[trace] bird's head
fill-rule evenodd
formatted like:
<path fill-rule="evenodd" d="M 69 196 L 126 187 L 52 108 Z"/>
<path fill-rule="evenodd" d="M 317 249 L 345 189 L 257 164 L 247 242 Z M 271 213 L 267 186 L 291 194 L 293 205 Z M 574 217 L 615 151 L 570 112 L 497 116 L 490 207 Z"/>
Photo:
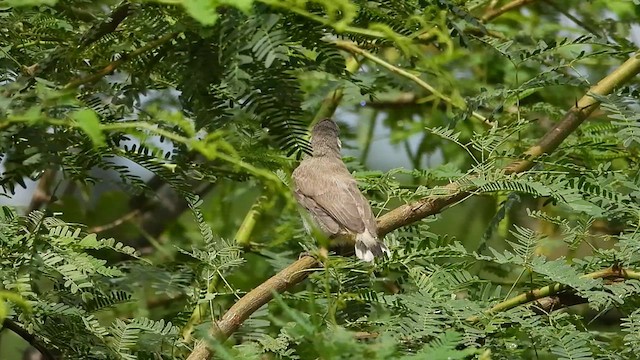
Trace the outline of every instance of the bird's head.
<path fill-rule="evenodd" d="M 341 142 L 339 138 L 339 129 L 336 123 L 330 119 L 324 119 L 316 124 L 311 131 L 311 143 L 314 156 L 324 156 L 335 155 L 340 156 Z"/>

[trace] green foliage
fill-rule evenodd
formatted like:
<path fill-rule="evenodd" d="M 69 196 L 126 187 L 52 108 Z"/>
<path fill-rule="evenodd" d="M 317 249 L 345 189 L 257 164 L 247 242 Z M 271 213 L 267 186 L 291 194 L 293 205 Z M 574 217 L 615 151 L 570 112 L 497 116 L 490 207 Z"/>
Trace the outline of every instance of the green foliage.
<path fill-rule="evenodd" d="M 602 105 L 559 144 L 541 141 L 590 88 L 637 51 L 638 5 L 631 2 L 596 0 L 586 2 L 532 1 L 498 16 L 490 15 L 509 1 L 416 0 L 272 0 L 24 1 L 0 0 L 0 201 L 17 201 L 38 185 L 28 209 L 1 206 L 0 224 L 0 318 L 6 323 L 0 334 L 0 358 L 17 358 L 19 354 L 4 352 L 9 323 L 31 334 L 55 355 L 68 359 L 187 359 L 196 338 L 203 338 L 221 359 L 630 359 L 640 353 L 640 204 L 638 77 L 618 84 L 610 95 L 589 94 Z M 297 259 L 301 250 L 317 253 L 316 243 L 306 234 L 289 189 L 289 175 L 299 158 L 310 152 L 307 129 L 319 114 L 332 114 L 336 106 L 342 141 L 351 152 L 345 160 L 378 215 L 408 203 L 404 216 L 433 207 L 432 216 L 392 230 L 384 237 L 393 255 L 372 265 L 331 252 L 319 268 L 305 269 L 309 278 L 253 312 L 227 340 L 210 337 L 209 330 L 243 296 Z M 542 151 L 530 169 L 514 173 L 504 168 L 538 145 Z M 453 184 L 469 196 L 443 211 L 441 201 L 453 191 Z M 347 53 L 344 41 L 352 41 L 360 52 Z"/>

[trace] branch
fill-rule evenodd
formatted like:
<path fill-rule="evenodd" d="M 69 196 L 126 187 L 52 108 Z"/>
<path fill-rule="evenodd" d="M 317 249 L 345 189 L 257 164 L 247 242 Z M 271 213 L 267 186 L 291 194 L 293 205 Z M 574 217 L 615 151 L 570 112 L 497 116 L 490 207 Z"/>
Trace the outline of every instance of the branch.
<path fill-rule="evenodd" d="M 272 299 L 274 291 L 283 292 L 288 286 L 303 281 L 311 270 L 318 265 L 317 259 L 310 256 L 303 256 L 297 261 L 254 289 L 243 297 L 228 310 L 223 317 L 212 326 L 211 335 L 221 340 L 228 338 L 252 313 Z M 325 118 L 331 117 L 335 112 L 343 96 L 343 88 L 339 87 L 326 96 L 312 121 L 312 125 Z M 187 360 L 198 360 L 209 359 L 212 355 L 205 341 L 199 341 Z M 346 60 L 345 66 L 347 71 L 353 73 L 359 69 L 360 64 L 354 56 Z M 192 324 L 183 330 L 186 340 L 190 336 Z M 196 307 L 190 318 L 195 318 L 200 307 Z M 236 235 L 236 240 L 241 234 L 245 221 Z"/>
<path fill-rule="evenodd" d="M 559 283 L 555 283 L 541 288 L 529 291 L 502 302 L 485 311 L 485 315 L 491 315 L 509 310 L 518 306 L 522 305 L 558 294 L 564 291 L 568 291 L 573 290 L 567 285 Z M 617 267 L 612 267 L 583 275 L 582 278 L 596 279 L 601 278 L 633 279 L 640 280 L 640 273 L 635 271 L 627 270 Z M 469 322 L 477 322 L 481 317 L 475 316 L 467 319 Z M 543 307 L 549 301 L 541 303 Z"/>
<path fill-rule="evenodd" d="M 26 341 L 35 348 L 41 353 L 45 360 L 55 360 L 56 358 L 53 354 L 45 345 L 35 334 L 32 334 L 14 322 L 7 318 L 2 323 L 3 328 L 9 329 L 16 334 Z"/>
<path fill-rule="evenodd" d="M 140 209 L 134 209 L 128 213 L 106 224 L 102 225 L 95 226 L 87 229 L 87 233 L 98 233 L 106 231 L 114 228 L 119 226 L 128 221 L 134 218 L 140 214 L 142 210 Z"/>
<path fill-rule="evenodd" d="M 129 15 L 131 6 L 128 2 L 124 2 L 112 11 L 106 22 L 95 25 L 88 30 L 82 37 L 78 46 L 77 49 L 80 50 L 90 45 L 101 38 L 105 35 L 115 30 L 120 23 Z M 35 77 L 40 75 L 56 63 L 60 56 L 60 54 L 68 51 L 67 47 L 58 47 L 42 61 L 34 64 L 23 69 L 32 79 L 32 83 Z"/>
<path fill-rule="evenodd" d="M 542 155 L 551 153 L 594 111 L 598 108 L 599 104 L 591 94 L 604 96 L 609 94 L 617 87 L 627 82 L 640 72 L 640 54 L 635 54 L 612 73 L 603 79 L 596 85 L 589 90 L 587 94 L 580 99 L 577 104 L 568 111 L 560 122 L 550 130 L 533 146 L 523 153 L 524 160 L 518 160 L 508 165 L 504 171 L 508 174 L 514 174 L 524 172 L 532 167 L 535 159 Z M 432 196 L 421 199 L 413 203 L 401 206 L 384 215 L 379 221 L 379 235 L 381 236 L 401 226 L 407 225 L 428 216 L 438 213 L 448 206 L 462 200 L 472 194 L 468 191 L 464 191 L 459 183 L 451 183 L 442 189 L 449 194 L 442 196 Z"/>
<path fill-rule="evenodd" d="M 280 293 L 305 279 L 314 269 L 318 264 L 315 258 L 308 256 L 304 256 L 278 273 L 254 289 L 234 304 L 212 328 L 210 333 L 214 337 L 220 340 L 224 340 L 237 330 L 246 319 L 257 310 L 272 299 L 274 292 Z M 200 341 L 196 345 L 193 351 L 186 360 L 198 360 L 209 359 L 211 355 L 210 351 L 207 347 L 205 341 Z"/>
<path fill-rule="evenodd" d="M 590 94 L 607 95 L 616 87 L 621 85 L 628 81 L 640 71 L 640 55 L 636 54 L 593 87 L 589 91 L 565 116 L 561 122 L 544 135 L 542 139 L 534 146 L 524 153 L 530 157 L 525 165 L 519 160 L 508 166 L 505 170 L 512 174 L 528 170 L 532 165 L 532 159 L 544 153 L 551 153 L 565 139 L 600 105 Z M 211 334 L 220 340 L 226 339 L 239 327 L 242 322 L 261 306 L 271 300 L 273 291 L 281 292 L 297 282 L 304 280 L 309 272 L 319 264 L 312 256 L 303 256 L 297 261 L 242 297 L 212 328 Z M 461 190 L 461 186 L 455 182 L 443 188 L 449 192 L 443 196 L 431 196 L 399 207 L 382 216 L 377 222 L 379 234 L 381 238 L 388 233 L 403 226 L 410 224 L 426 217 L 440 212 L 447 206 L 461 200 L 471 195 L 468 191 Z M 210 359 L 211 353 L 205 342 L 201 341 L 195 347 L 187 360 L 201 360 Z M 625 271 L 624 274 L 636 276 L 640 279 L 640 274 Z M 612 268 L 593 274 L 614 272 Z M 500 305 L 499 309 L 509 307 L 510 305 Z M 581 107 L 580 103 L 590 105 L 586 108 Z M 288 279 L 287 284 L 282 283 L 283 279 Z M 538 296 L 539 299 L 549 295 Z M 524 294 L 525 298 L 529 295 Z"/>
<path fill-rule="evenodd" d="M 524 160 L 519 160 L 507 166 L 505 170 L 508 174 L 521 172 L 530 169 L 534 164 L 533 160 L 546 153 L 550 153 L 556 149 L 576 128 L 599 107 L 600 103 L 592 95 L 606 96 L 612 93 L 614 89 L 623 85 L 637 75 L 640 71 L 640 53 L 637 53 L 632 56 L 624 63 L 590 89 L 565 115 L 561 122 L 543 136 L 538 143 L 526 151 L 523 155 Z"/>
<path fill-rule="evenodd" d="M 52 169 L 46 169 L 37 184 L 36 188 L 33 193 L 27 212 L 27 214 L 32 212 L 32 211 L 41 209 L 45 205 L 50 202 L 52 197 L 51 192 L 51 188 L 57 174 L 57 171 Z"/>
<path fill-rule="evenodd" d="M 144 253 L 144 248 L 149 246 L 149 238 L 156 238 L 176 219 L 188 208 L 188 203 L 183 196 L 174 190 L 171 185 L 162 183 L 158 187 L 152 199 L 141 199 L 137 202 L 134 202 L 134 207 L 130 213 L 138 210 L 139 212 L 137 225 L 143 235 L 131 240 L 128 244 Z M 202 197 L 218 184 L 200 181 L 194 181 L 190 184 L 193 193 Z"/>
<path fill-rule="evenodd" d="M 320 108 L 317 112 L 315 116 L 310 125 L 314 125 L 321 120 L 332 117 L 334 113 L 342 99 L 343 95 L 343 87 L 339 87 L 332 92 L 324 99 Z M 351 57 L 346 60 L 346 71 L 352 73 L 356 72 L 360 68 L 360 63 L 355 57 Z"/>
<path fill-rule="evenodd" d="M 125 2 L 112 11 L 107 21 L 96 25 L 89 29 L 86 34 L 82 38 L 79 47 L 85 47 L 93 43 L 101 38 L 105 35 L 115 31 L 119 24 L 130 14 L 131 3 Z"/>
<path fill-rule="evenodd" d="M 515 0 L 497 9 L 491 9 L 486 13 L 482 16 L 481 21 L 486 23 L 500 16 L 505 13 L 534 2 L 537 0 Z"/>
<path fill-rule="evenodd" d="M 374 62 L 390 71 L 415 82 L 415 83 L 435 96 L 450 105 L 462 110 L 466 110 L 466 105 L 462 103 L 453 100 L 449 97 L 443 94 L 426 82 L 417 76 L 412 74 L 405 70 L 397 67 L 381 59 L 367 51 L 360 48 L 352 42 L 340 40 L 336 40 L 335 43 L 338 47 L 353 54 L 361 55 L 366 58 Z M 484 116 L 474 111 L 470 114 L 475 118 L 490 126 L 492 125 Z"/>
<path fill-rule="evenodd" d="M 95 82 L 115 71 L 117 68 L 130 59 L 140 55 L 143 53 L 158 47 L 175 38 L 180 33 L 176 32 L 172 32 L 163 36 L 156 40 L 148 42 L 147 44 L 135 50 L 128 54 L 126 54 L 117 60 L 112 62 L 95 73 L 85 77 L 74 80 L 65 85 L 63 89 L 73 89 L 81 85 Z"/>

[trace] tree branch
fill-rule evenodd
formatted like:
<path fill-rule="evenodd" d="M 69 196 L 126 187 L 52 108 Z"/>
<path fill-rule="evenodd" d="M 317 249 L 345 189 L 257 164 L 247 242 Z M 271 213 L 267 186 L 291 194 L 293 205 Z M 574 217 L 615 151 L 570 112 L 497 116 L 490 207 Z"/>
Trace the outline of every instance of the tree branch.
<path fill-rule="evenodd" d="M 98 24 L 89 29 L 85 35 L 82 38 L 79 47 L 85 47 L 93 43 L 101 38 L 105 35 L 115 31 L 121 22 L 129 15 L 131 8 L 131 4 L 126 1 L 112 11 L 107 21 Z"/>
<path fill-rule="evenodd" d="M 504 170 L 512 174 L 528 170 L 533 164 L 532 160 L 539 155 L 552 152 L 565 139 L 598 107 L 600 103 L 588 94 L 608 95 L 614 88 L 623 84 L 640 72 L 640 54 L 635 54 L 611 74 L 603 79 L 595 86 L 573 107 L 567 112 L 562 121 L 545 134 L 539 142 L 524 153 L 528 158 L 526 162 L 516 161 Z M 213 326 L 212 333 L 215 337 L 221 340 L 225 339 L 233 333 L 240 325 L 246 319 L 261 306 L 271 300 L 273 291 L 281 292 L 298 281 L 304 280 L 309 272 L 319 264 L 312 256 L 304 256 L 297 261 L 256 288 L 248 293 L 229 309 L 222 319 Z M 440 212 L 447 206 L 463 199 L 472 194 L 467 191 L 463 191 L 458 183 L 452 183 L 444 188 L 449 194 L 441 196 L 432 196 L 399 207 L 382 216 L 377 222 L 380 238 L 394 230 Z M 201 341 L 195 347 L 187 360 L 201 360 L 210 359 L 211 353 L 205 342 Z M 506 303 L 493 308 L 489 311 L 505 309 L 519 301 L 511 299 Z M 556 285 L 550 285 L 549 290 L 537 290 L 541 293 L 535 300 L 548 296 L 550 289 Z M 614 269 L 607 269 L 589 275 L 594 276 L 598 274 L 614 274 Z M 640 274 L 625 271 L 624 274 L 636 276 L 640 279 Z M 282 279 L 289 279 L 285 284 Z M 527 299 L 527 294 L 520 295 Z"/>
<path fill-rule="evenodd" d="M 482 16 L 481 21 L 485 22 L 485 23 L 490 21 L 500 16 L 505 13 L 523 6 L 527 5 L 536 1 L 537 0 L 515 0 L 497 9 L 492 8 Z"/>
<path fill-rule="evenodd" d="M 123 55 L 121 58 L 112 62 L 95 73 L 85 77 L 74 80 L 63 87 L 66 89 L 73 89 L 81 85 L 95 82 L 115 71 L 117 68 L 130 59 L 140 55 L 148 51 L 158 47 L 175 38 L 180 33 L 176 32 L 172 32 L 165 35 L 156 40 L 148 42 L 147 44 L 135 50 L 128 54 Z"/>
<path fill-rule="evenodd" d="M 35 348 L 41 353 L 45 360 L 55 360 L 56 358 L 53 354 L 39 338 L 34 334 L 29 333 L 28 331 L 21 327 L 16 323 L 7 318 L 3 322 L 2 327 L 10 330 L 19 336 L 26 341 Z"/>
<path fill-rule="evenodd" d="M 123 20 L 129 15 L 131 4 L 126 1 L 112 11 L 106 22 L 97 24 L 92 27 L 83 35 L 77 48 L 77 49 L 81 49 L 85 48 L 109 33 L 114 31 Z M 69 51 L 66 47 L 58 47 L 49 55 L 43 61 L 24 68 L 25 73 L 32 77 L 31 82 L 33 82 L 33 78 L 40 75 L 48 69 L 55 65 L 60 56 L 61 53 Z"/>
<path fill-rule="evenodd" d="M 316 259 L 310 256 L 304 256 L 244 296 L 230 308 L 220 320 L 214 323 L 210 332 L 213 337 L 223 340 L 230 336 L 252 313 L 272 299 L 274 291 L 281 292 L 290 286 L 305 279 L 315 266 L 319 265 Z M 323 119 L 333 115 L 343 97 L 343 88 L 339 87 L 326 96 L 311 123 L 312 125 Z M 205 341 L 198 341 L 188 360 L 210 359 L 211 353 Z M 346 71 L 355 73 L 361 65 L 355 57 L 350 57 L 346 62 Z"/>
<path fill-rule="evenodd" d="M 448 104 L 462 110 L 466 110 L 466 104 L 458 102 L 443 94 L 426 82 L 417 76 L 403 69 L 397 67 L 381 59 L 367 51 L 360 48 L 352 42 L 340 40 L 336 40 L 334 43 L 340 48 L 355 55 L 361 55 L 379 65 L 394 73 L 413 81 L 421 87 Z M 486 125 L 491 126 L 491 123 L 482 115 L 476 112 L 472 112 L 471 116 L 481 121 Z"/>
<path fill-rule="evenodd" d="M 121 225 L 128 221 L 133 219 L 141 213 L 141 209 L 138 208 L 133 210 L 114 220 L 106 224 L 102 225 L 95 226 L 87 229 L 87 233 L 98 233 L 106 231 L 112 229 Z"/>
<path fill-rule="evenodd" d="M 32 211 L 41 209 L 42 207 L 50 202 L 52 197 L 51 190 L 52 185 L 57 175 L 57 171 L 52 169 L 46 169 L 37 184 L 32 196 L 27 212 L 27 214 L 32 212 Z"/>
<path fill-rule="evenodd" d="M 564 284 L 556 283 L 541 288 L 532 290 L 521 294 L 500 303 L 485 311 L 485 315 L 491 315 L 509 310 L 522 305 L 551 296 L 556 295 L 564 291 L 571 291 L 570 287 Z M 617 267 L 612 267 L 580 276 L 583 278 L 594 279 L 604 278 L 633 279 L 640 280 L 640 273 L 633 271 L 624 269 Z M 466 319 L 471 322 L 476 322 L 480 320 L 480 317 L 477 316 Z"/>
<path fill-rule="evenodd" d="M 274 292 L 282 292 L 305 279 L 314 269 L 318 264 L 315 258 L 308 256 L 304 256 L 278 273 L 254 289 L 235 303 L 211 329 L 211 335 L 219 340 L 223 340 L 227 338 L 240 327 L 241 324 L 252 314 L 262 306 L 271 300 Z M 205 341 L 199 341 L 190 355 L 186 360 L 196 360 L 209 359 L 211 355 Z"/>
<path fill-rule="evenodd" d="M 611 94 L 615 89 L 626 83 L 634 77 L 640 72 L 640 53 L 637 53 L 632 56 L 624 63 L 590 89 L 565 115 L 560 123 L 559 123 L 542 137 L 539 142 L 524 153 L 523 160 L 517 161 L 509 165 L 505 170 L 507 174 L 521 172 L 530 169 L 534 164 L 533 160 L 546 153 L 550 153 L 556 149 L 577 127 L 599 107 L 600 103 L 593 95 L 604 96 Z"/>
<path fill-rule="evenodd" d="M 343 88 L 339 87 L 325 97 L 320 107 L 310 125 L 312 126 L 321 120 L 326 118 L 330 118 L 334 113 L 342 99 L 343 95 Z M 353 73 L 357 71 L 360 66 L 360 62 L 354 57 L 351 57 L 346 60 L 346 71 Z"/>

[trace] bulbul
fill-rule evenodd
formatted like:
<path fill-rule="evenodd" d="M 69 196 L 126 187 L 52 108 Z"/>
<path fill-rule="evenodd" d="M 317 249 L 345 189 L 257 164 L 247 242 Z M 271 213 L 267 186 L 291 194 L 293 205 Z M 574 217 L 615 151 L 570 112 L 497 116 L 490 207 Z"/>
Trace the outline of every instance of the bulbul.
<path fill-rule="evenodd" d="M 339 139 L 339 129 L 336 123 L 330 119 L 325 119 L 316 124 L 312 130 L 311 135 L 312 156 L 305 158 L 293 172 L 292 176 L 295 197 L 301 206 L 307 210 L 314 225 L 326 235 L 329 239 L 338 240 L 342 237 L 355 235 L 355 253 L 358 258 L 368 262 L 373 261 L 375 257 L 381 257 L 384 253 L 389 254 L 389 250 L 384 243 L 378 240 L 376 221 L 369 203 L 359 190 L 356 181 L 346 167 L 340 156 L 341 143 Z"/>

